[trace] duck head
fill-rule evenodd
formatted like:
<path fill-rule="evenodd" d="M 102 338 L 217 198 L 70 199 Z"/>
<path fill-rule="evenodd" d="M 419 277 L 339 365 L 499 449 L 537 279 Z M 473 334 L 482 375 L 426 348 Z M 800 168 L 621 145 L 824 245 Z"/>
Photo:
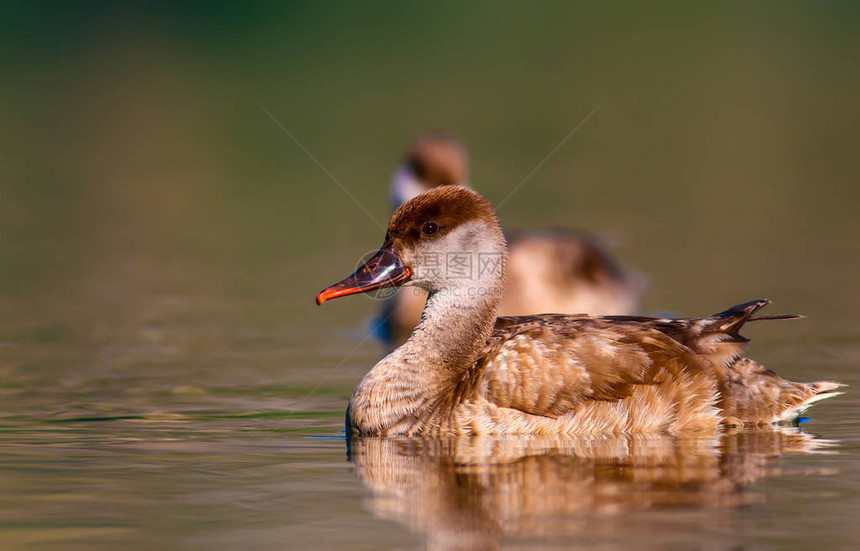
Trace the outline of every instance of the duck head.
<path fill-rule="evenodd" d="M 432 294 L 443 291 L 462 298 L 500 297 L 506 260 L 506 243 L 493 208 L 489 202 L 476 192 L 460 186 L 437 187 L 406 202 L 394 213 L 389 223 L 384 243 L 378 252 L 346 279 L 323 290 L 316 297 L 317 304 L 339 297 L 383 288 L 410 285 L 421 287 Z"/>
<path fill-rule="evenodd" d="M 427 134 L 420 137 L 413 143 L 394 176 L 391 187 L 392 205 L 395 209 L 407 201 L 435 187 L 447 185 L 460 185 L 468 187 L 469 173 L 469 163 L 467 151 L 461 142 L 454 137 L 441 134 Z"/>

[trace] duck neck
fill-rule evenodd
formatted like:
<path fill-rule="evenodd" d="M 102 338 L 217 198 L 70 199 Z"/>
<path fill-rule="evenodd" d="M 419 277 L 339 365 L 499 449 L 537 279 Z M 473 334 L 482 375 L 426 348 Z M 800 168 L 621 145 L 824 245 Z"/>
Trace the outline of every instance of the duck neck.
<path fill-rule="evenodd" d="M 465 373 L 474 365 L 493 329 L 499 293 L 494 297 L 461 297 L 439 291 L 430 294 L 419 324 L 405 343 L 380 361 L 363 379 L 352 396 L 348 412 L 348 430 L 365 434 L 382 434 L 406 432 L 417 423 L 433 422 L 431 412 L 437 409 L 440 397 L 452 398 L 452 390 Z"/>
<path fill-rule="evenodd" d="M 446 383 L 457 377 L 475 364 L 492 332 L 501 299 L 507 261 L 506 243 L 499 229 L 476 224 L 463 226 L 458 231 L 460 253 L 445 252 L 446 268 L 442 276 L 432 278 L 420 272 L 416 274 L 429 294 L 420 322 L 408 340 L 387 359 L 404 369 L 419 368 L 419 379 L 433 378 Z"/>
<path fill-rule="evenodd" d="M 452 287 L 430 293 L 420 322 L 407 342 L 398 350 L 403 358 L 411 364 L 418 363 L 425 373 L 434 373 L 447 380 L 474 365 L 492 332 L 501 293 L 501 284 L 494 288 L 463 286 Z"/>

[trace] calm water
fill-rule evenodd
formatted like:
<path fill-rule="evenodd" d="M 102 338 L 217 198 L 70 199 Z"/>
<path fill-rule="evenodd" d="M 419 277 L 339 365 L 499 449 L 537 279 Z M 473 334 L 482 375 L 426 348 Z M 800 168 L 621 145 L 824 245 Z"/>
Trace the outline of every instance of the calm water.
<path fill-rule="evenodd" d="M 857 10 L 851 3 L 781 4 L 660 11 L 562 7 L 527 13 L 511 8 L 292 7 L 107 9 L 58 10 L 22 4 L 12 9 L 0 52 L 7 74 L 1 88 L 0 286 L 0 549 L 567 548 L 608 549 L 853 548 L 860 542 L 860 361 L 858 136 Z M 471 146 L 475 186 L 497 203 L 541 164 L 499 213 L 506 228 L 584 226 L 610 239 L 622 261 L 649 276 L 645 312 L 702 316 L 757 297 L 772 298 L 771 312 L 804 312 L 806 320 L 750 326 L 751 357 L 796 380 L 834 379 L 850 384 L 846 395 L 816 406 L 801 430 L 727 434 L 717 439 L 566 439 L 360 440 L 348 446 L 340 432 L 349 393 L 382 352 L 367 331 L 378 304 L 363 296 L 314 307 L 315 292 L 351 272 L 360 257 L 380 244 L 383 232 L 339 187 L 344 186 L 380 222 L 387 218 L 386 185 L 400 151 L 416 132 L 434 128 L 454 128 Z M 548 160 L 548 155 L 597 104 L 601 109 Z M 275 115 L 301 147 L 259 108 Z"/>

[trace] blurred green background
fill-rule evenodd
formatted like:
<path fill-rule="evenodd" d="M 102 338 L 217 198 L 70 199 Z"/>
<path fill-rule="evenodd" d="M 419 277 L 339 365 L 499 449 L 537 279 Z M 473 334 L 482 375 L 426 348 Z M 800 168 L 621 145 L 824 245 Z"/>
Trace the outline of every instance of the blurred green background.
<path fill-rule="evenodd" d="M 262 293 L 280 306 L 290 304 L 283 317 L 328 317 L 312 309 L 314 292 L 353 267 L 355 259 L 382 239 L 380 229 L 260 110 L 263 105 L 381 221 L 387 219 L 386 185 L 403 149 L 416 134 L 433 128 L 455 131 L 471 148 L 474 185 L 495 201 L 505 196 L 598 104 L 603 107 L 523 187 L 500 213 L 505 227 L 574 225 L 617 238 L 619 256 L 652 278 L 648 307 L 700 314 L 761 293 L 805 311 L 854 308 L 852 293 L 839 292 L 856 279 L 858 142 L 858 6 L 852 2 L 664 5 L 551 5 L 532 8 L 516 4 L 291 3 L 215 5 L 208 3 L 83 3 L 6 2 L 2 36 L 2 215 L 0 291 L 5 301 L 76 298 L 124 300 L 148 292 L 194 289 L 220 293 Z M 181 265 L 210 263 L 218 269 L 183 271 Z M 351 312 L 361 301 L 334 307 Z"/>
<path fill-rule="evenodd" d="M 387 185 L 405 147 L 420 132 L 444 129 L 458 134 L 470 148 L 474 186 L 494 202 L 506 197 L 592 110 L 601 107 L 519 190 L 499 212 L 504 228 L 574 226 L 608 237 L 623 263 L 649 276 L 646 311 L 701 316 L 759 296 L 775 300 L 774 310 L 809 314 L 807 322 L 754 328 L 755 355 L 788 377 L 853 380 L 860 355 L 858 322 L 860 129 L 860 5 L 854 2 L 586 3 L 525 4 L 508 2 L 374 3 L 45 2 L 5 1 L 0 6 L 0 167 L 0 371 L 3 424 L 25 445 L 68 439 L 69 447 L 94 439 L 231 438 L 237 423 L 214 424 L 199 412 L 243 419 L 242 430 L 276 430 L 306 426 L 335 433 L 354 383 L 380 355 L 365 329 L 378 304 L 360 297 L 317 308 L 312 301 L 318 290 L 350 273 L 360 257 L 381 243 L 383 232 L 263 110 L 270 113 L 380 221 L 388 219 Z M 823 422 L 840 420 L 845 437 L 860 428 L 856 398 L 821 406 Z M 88 419 L 174 420 L 173 425 L 122 426 L 85 424 Z M 21 482 L 0 507 L 15 511 L 34 487 Z M 61 437 L 38 423 L 57 420 L 83 423 Z M 23 453 L 6 465 L 23 468 L 34 458 Z M 53 525 L 50 516 L 27 533 L 27 538 Z M 860 488 L 855 459 L 853 474 L 841 483 Z M 186 528 L 150 521 L 167 534 Z M 64 473 L 44 472 L 46 486 Z M 354 494 L 342 506 L 361 509 Z"/>

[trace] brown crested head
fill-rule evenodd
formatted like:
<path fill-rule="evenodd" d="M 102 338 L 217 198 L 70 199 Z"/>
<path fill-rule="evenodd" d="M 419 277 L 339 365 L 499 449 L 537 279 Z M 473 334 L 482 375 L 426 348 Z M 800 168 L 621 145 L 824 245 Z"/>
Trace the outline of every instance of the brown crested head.
<path fill-rule="evenodd" d="M 500 261 L 501 270 L 494 273 L 483 271 L 484 277 L 504 278 L 505 241 L 494 210 L 490 203 L 476 192 L 461 186 L 440 186 L 417 196 L 400 206 L 390 220 L 384 244 L 377 253 L 346 279 L 328 287 L 316 296 L 317 305 L 333 298 L 389 287 L 398 286 L 411 282 L 428 290 L 441 288 L 451 283 L 444 273 L 435 270 L 441 258 L 446 258 L 450 255 L 474 255 L 468 266 L 477 266 L 483 254 L 494 254 Z"/>
<path fill-rule="evenodd" d="M 417 180 L 429 188 L 447 185 L 463 185 L 467 183 L 469 178 L 469 164 L 467 151 L 462 143 L 454 137 L 443 134 L 428 134 L 418 138 L 412 145 L 407 153 L 404 163 Z"/>
<path fill-rule="evenodd" d="M 467 223 L 480 221 L 490 228 L 501 233 L 497 216 L 491 204 L 477 192 L 461 186 L 441 186 L 419 195 L 400 206 L 390 219 L 385 241 L 396 250 L 401 250 L 405 247 L 413 248 L 420 243 L 441 239 L 457 227 Z"/>

